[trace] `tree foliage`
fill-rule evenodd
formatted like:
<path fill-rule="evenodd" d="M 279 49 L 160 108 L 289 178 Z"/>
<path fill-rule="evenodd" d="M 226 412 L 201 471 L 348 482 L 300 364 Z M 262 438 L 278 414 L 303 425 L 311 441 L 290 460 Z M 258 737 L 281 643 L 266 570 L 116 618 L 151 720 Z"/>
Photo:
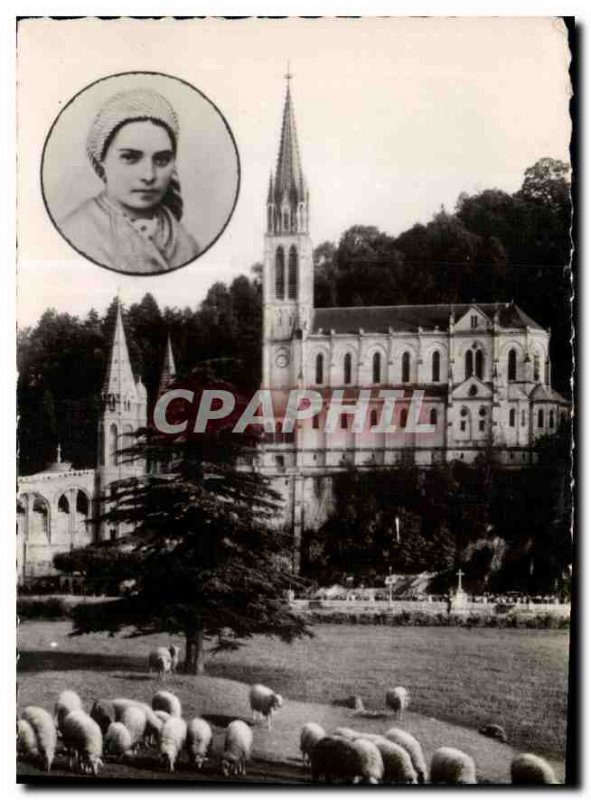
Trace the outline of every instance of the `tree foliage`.
<path fill-rule="evenodd" d="M 115 483 L 109 497 L 110 510 L 102 518 L 107 522 L 126 526 L 131 532 L 116 541 L 57 556 L 54 564 L 64 572 L 78 571 L 97 580 L 110 578 L 135 579 L 130 593 L 107 603 L 81 607 L 75 618 L 75 633 L 81 634 L 99 630 L 117 633 L 126 629 L 136 635 L 165 631 L 186 636 L 186 667 L 188 672 L 203 671 L 204 638 L 215 638 L 215 651 L 234 647 L 256 634 L 275 636 L 287 641 L 310 633 L 300 617 L 292 613 L 286 601 L 287 590 L 301 582 L 291 571 L 291 538 L 270 524 L 279 510 L 279 497 L 258 470 L 239 466 L 256 457 L 256 434 L 235 435 L 229 426 L 221 425 L 198 436 L 171 439 L 153 431 L 145 430 L 134 446 L 125 450 L 122 456 L 160 465 L 160 472 Z"/>

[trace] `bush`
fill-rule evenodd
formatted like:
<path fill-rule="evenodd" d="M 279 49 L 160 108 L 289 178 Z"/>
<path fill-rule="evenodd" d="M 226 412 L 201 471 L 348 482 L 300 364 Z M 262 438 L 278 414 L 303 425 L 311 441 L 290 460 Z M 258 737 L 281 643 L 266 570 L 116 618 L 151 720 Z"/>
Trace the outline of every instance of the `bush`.
<path fill-rule="evenodd" d="M 17 614 L 20 619 L 25 620 L 50 620 L 66 619 L 70 618 L 72 605 L 67 603 L 63 598 L 57 597 L 19 597 L 17 600 Z"/>
<path fill-rule="evenodd" d="M 311 622 L 317 624 L 349 624 L 403 626 L 419 626 L 481 628 L 557 629 L 568 629 L 570 625 L 569 618 L 548 613 L 536 614 L 523 614 L 514 611 L 500 616 L 487 613 L 472 613 L 468 615 L 438 613 L 429 613 L 424 611 L 380 612 L 373 613 L 363 612 L 343 612 L 331 610 L 324 612 L 315 611 L 299 612 Z"/>

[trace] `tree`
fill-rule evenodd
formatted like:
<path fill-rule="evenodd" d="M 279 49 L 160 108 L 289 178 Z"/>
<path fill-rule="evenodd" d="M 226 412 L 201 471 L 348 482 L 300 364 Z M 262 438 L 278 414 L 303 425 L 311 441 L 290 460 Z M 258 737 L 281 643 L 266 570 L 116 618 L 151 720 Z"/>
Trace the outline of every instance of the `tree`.
<path fill-rule="evenodd" d="M 255 634 L 275 635 L 286 642 L 311 633 L 301 618 L 291 612 L 285 600 L 288 589 L 301 582 L 289 569 L 291 538 L 269 525 L 279 510 L 279 496 L 269 488 L 267 479 L 252 465 L 256 460 L 257 437 L 254 432 L 239 435 L 232 432 L 234 418 L 198 436 L 169 439 L 156 431 L 144 431 L 136 444 L 122 453 L 125 458 L 139 458 L 162 465 L 160 473 L 114 483 L 109 498 L 112 506 L 103 519 L 132 527 L 132 533 L 112 543 L 61 555 L 54 564 L 66 572 L 81 571 L 97 580 L 135 578 L 135 584 L 128 596 L 76 610 L 73 633 L 80 634 L 98 630 L 116 633 L 130 626 L 132 635 L 143 635 L 156 632 L 181 633 L 186 641 L 185 668 L 188 673 L 204 672 L 205 638 L 216 637 L 215 651 L 233 649 Z M 205 375 L 194 376 L 194 387 L 212 386 Z M 134 554 L 122 559 L 121 552 Z"/>

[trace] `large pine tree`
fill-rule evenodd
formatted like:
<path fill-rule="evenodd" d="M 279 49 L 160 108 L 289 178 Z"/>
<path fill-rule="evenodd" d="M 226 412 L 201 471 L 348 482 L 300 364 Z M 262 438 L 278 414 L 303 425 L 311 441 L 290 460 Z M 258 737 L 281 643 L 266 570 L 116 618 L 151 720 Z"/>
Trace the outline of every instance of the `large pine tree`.
<path fill-rule="evenodd" d="M 95 605 L 80 607 L 74 622 L 74 632 L 80 634 L 94 631 L 125 632 L 133 636 L 161 632 L 184 635 L 186 642 L 185 670 L 190 673 L 204 672 L 205 640 L 215 638 L 214 651 L 236 647 L 255 634 L 275 636 L 287 641 L 311 633 L 301 619 L 291 611 L 286 600 L 288 590 L 300 581 L 291 571 L 291 538 L 271 522 L 280 513 L 279 498 L 256 467 L 257 437 L 253 432 L 239 435 L 232 432 L 233 418 L 226 424 L 208 428 L 204 434 L 171 438 L 153 430 L 143 432 L 135 445 L 122 453 L 123 458 L 138 458 L 158 467 L 158 471 L 138 479 L 127 479 L 111 486 L 110 509 L 104 516 L 104 522 L 126 524 L 133 532 L 117 540 L 55 557 L 55 567 L 66 572 L 78 571 L 97 579 L 132 580 L 131 591 L 125 596 Z"/>

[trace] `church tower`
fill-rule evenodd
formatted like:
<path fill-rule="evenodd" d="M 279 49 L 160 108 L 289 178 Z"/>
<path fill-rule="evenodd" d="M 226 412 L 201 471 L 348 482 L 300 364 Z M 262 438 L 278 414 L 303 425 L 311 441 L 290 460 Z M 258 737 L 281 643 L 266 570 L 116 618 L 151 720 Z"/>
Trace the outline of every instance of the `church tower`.
<path fill-rule="evenodd" d="M 263 314 L 264 318 L 263 365 L 263 386 L 273 388 L 291 388 L 305 383 L 303 345 L 310 325 L 313 307 L 313 253 L 309 230 L 309 196 L 301 165 L 290 83 L 292 77 L 288 72 L 279 150 L 275 173 L 271 175 L 268 187 L 263 279 Z"/>
<path fill-rule="evenodd" d="M 140 379 L 136 382 L 133 376 L 123 324 L 121 306 L 118 301 L 117 307 L 115 325 L 108 367 L 101 395 L 102 414 L 99 422 L 97 483 L 98 495 L 104 495 L 109 485 L 115 481 L 143 474 L 144 466 L 140 461 L 128 462 L 118 451 L 133 444 L 134 440 L 132 435 L 138 428 L 147 426 L 147 391 Z M 101 532 L 101 538 L 114 538 L 121 532 L 111 527 Z"/>

